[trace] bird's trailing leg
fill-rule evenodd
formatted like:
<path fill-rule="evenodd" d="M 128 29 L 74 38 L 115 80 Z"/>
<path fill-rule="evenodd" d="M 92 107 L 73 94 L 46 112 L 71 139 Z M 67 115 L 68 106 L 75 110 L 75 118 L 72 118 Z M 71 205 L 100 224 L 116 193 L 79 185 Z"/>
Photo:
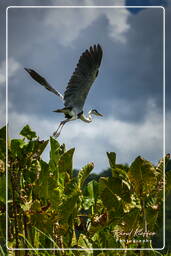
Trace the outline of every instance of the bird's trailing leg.
<path fill-rule="evenodd" d="M 60 134 L 63 127 L 67 122 L 72 121 L 77 119 L 77 117 L 75 114 L 73 117 L 65 120 L 61 122 L 60 123 L 57 129 L 53 134 L 53 135 L 56 139 Z"/>
<path fill-rule="evenodd" d="M 67 119 L 61 122 L 60 123 L 57 129 L 53 134 L 53 135 L 56 139 L 60 134 L 62 129 L 65 124 L 66 123 L 71 120 Z"/>

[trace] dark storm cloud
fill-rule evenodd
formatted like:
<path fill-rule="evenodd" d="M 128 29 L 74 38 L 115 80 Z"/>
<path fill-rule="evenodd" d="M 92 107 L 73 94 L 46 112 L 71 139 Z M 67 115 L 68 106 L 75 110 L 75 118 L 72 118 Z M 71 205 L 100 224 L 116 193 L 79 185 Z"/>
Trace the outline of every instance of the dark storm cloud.
<path fill-rule="evenodd" d="M 55 85 L 62 92 L 74 69 L 78 59 L 83 49 L 87 48 L 90 44 L 98 42 L 102 45 L 104 52 L 104 56 L 99 76 L 89 95 L 85 109 L 93 104 L 98 107 L 98 102 L 103 102 L 103 112 L 107 115 L 113 115 L 116 119 L 131 121 L 143 121 L 148 111 L 147 106 L 148 99 L 154 98 L 157 108 L 161 109 L 162 95 L 162 9 L 149 9 L 136 15 L 129 15 L 128 20 L 130 28 L 126 36 L 126 42 L 125 44 L 109 38 L 109 22 L 104 15 L 98 18 L 79 35 L 77 40 L 74 41 L 74 47 L 67 47 L 59 45 L 58 35 L 54 36 L 46 27 L 42 21 L 51 10 L 35 9 L 31 11 L 28 9 L 9 9 L 9 55 L 19 61 L 24 66 L 31 66 L 47 77 L 51 83 Z M 51 95 L 38 86 L 30 89 L 35 83 L 27 78 L 21 66 L 20 75 L 25 84 L 20 88 L 20 84 L 10 85 L 11 95 L 11 101 L 15 99 L 17 90 L 20 90 L 23 96 L 15 105 L 17 111 L 21 110 L 20 105 L 24 105 L 23 111 L 27 110 L 31 112 L 35 109 L 41 114 L 47 113 L 47 105 L 40 102 L 50 102 L 48 108 L 53 109 L 55 105 L 56 99 Z M 30 107 L 30 103 L 29 98 L 32 98 L 33 103 Z M 35 102 L 32 97 L 37 97 Z M 36 96 L 41 94 L 41 98 Z"/>
<path fill-rule="evenodd" d="M 1 36 L 0 41 L 1 39 L 0 56 L 0 61 L 4 59 L 5 57 L 5 33 L 6 29 L 5 25 L 6 21 L 6 8 L 9 6 L 19 6 L 23 5 L 23 6 L 27 5 L 31 5 L 30 6 L 35 4 L 35 1 L 33 0 L 26 1 L 16 0 L 1 0 L 0 3 L 0 16 L 1 32 Z M 46 0 L 42 2 L 41 0 L 37 0 L 36 3 L 38 5 L 44 5 L 51 1 L 46 1 Z M 20 19 L 20 23 L 23 23 L 23 27 L 24 25 L 24 24 Z M 32 17 L 33 19 L 34 22 L 34 17 Z M 19 17 L 16 17 L 17 18 L 19 19 Z M 14 31 L 13 31 L 14 33 L 16 32 Z M 32 21 L 31 19 L 30 22 Z M 36 26 L 36 21 L 35 24 Z M 15 20 L 15 16 L 14 18 Z M 17 31 L 17 28 L 16 29 Z"/>
<path fill-rule="evenodd" d="M 120 98 L 124 101 L 126 106 L 129 106 L 130 112 L 126 111 L 126 115 L 120 111 L 118 113 L 120 118 L 133 120 L 134 121 L 140 121 L 144 118 L 148 111 L 146 107 L 149 100 L 153 98 L 156 103 L 156 107 L 160 109 L 162 108 L 162 89 L 163 91 L 162 70 L 163 65 L 162 61 L 163 53 L 162 45 L 163 41 L 162 30 L 162 9 L 150 9 L 133 16 L 129 16 L 128 21 L 131 28 L 127 34 L 127 41 L 126 45 L 116 46 L 117 50 L 113 52 L 113 56 L 110 55 L 111 59 L 115 62 L 113 69 L 113 75 L 112 79 L 114 82 L 115 86 L 110 88 L 114 91 L 116 99 Z M 114 114 L 117 114 L 116 109 Z"/>
<path fill-rule="evenodd" d="M 128 6 L 165 6 L 165 8 L 168 4 L 168 1 L 166 0 L 154 0 L 156 1 L 150 0 L 125 0 L 125 5 Z M 136 14 L 143 10 L 145 10 L 145 8 L 127 8 L 131 13 Z"/>
<path fill-rule="evenodd" d="M 149 111 L 148 106 L 149 100 L 153 99 L 156 104 L 156 108 L 162 109 L 162 92 L 163 88 L 162 73 L 162 69 L 163 65 L 162 60 L 163 52 L 162 45 L 163 39 L 162 28 L 163 20 L 162 9 L 149 9 L 135 16 L 131 15 L 128 18 L 128 24 L 131 26 L 127 33 L 126 38 L 127 39 L 125 44 L 111 40 L 103 40 L 101 45 L 104 45 L 104 58 L 102 64 L 99 81 L 98 82 L 99 86 L 96 86 L 96 96 L 103 105 L 105 114 L 114 116 L 114 118 L 127 121 L 143 121 Z M 107 31 L 105 31 L 104 39 L 107 37 Z M 114 109 L 110 109 L 112 105 Z M 92 93 L 95 88 L 92 88 Z"/>

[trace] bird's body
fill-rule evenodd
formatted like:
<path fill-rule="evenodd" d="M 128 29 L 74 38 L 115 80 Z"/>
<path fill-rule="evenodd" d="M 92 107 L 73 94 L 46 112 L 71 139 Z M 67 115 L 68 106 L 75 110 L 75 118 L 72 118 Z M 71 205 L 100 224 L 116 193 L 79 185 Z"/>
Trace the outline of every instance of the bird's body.
<path fill-rule="evenodd" d="M 92 114 L 102 116 L 97 110 L 92 110 L 88 112 L 88 116 L 86 117 L 83 112 L 83 107 L 88 93 L 92 85 L 98 74 L 99 68 L 101 63 L 102 55 L 102 47 L 98 44 L 97 46 L 95 45 L 88 50 L 87 50 L 82 54 L 76 67 L 74 72 L 71 77 L 64 93 L 64 96 L 51 86 L 46 80 L 46 79 L 41 76 L 36 72 L 34 70 L 25 68 L 25 69 L 31 76 L 35 80 L 44 87 L 58 96 L 63 100 L 64 104 L 64 108 L 56 110 L 53 112 L 64 113 L 66 119 L 61 122 L 57 130 L 54 134 L 55 137 L 58 137 L 65 123 L 73 120 L 80 119 L 85 122 L 92 122 Z"/>

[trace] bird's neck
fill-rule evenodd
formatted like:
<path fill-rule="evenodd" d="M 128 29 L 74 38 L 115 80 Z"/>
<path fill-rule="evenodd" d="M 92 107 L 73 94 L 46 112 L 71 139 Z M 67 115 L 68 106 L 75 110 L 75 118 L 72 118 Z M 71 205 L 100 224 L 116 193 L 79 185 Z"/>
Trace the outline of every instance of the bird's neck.
<path fill-rule="evenodd" d="M 83 113 L 80 117 L 80 119 L 85 122 L 89 123 L 93 121 L 92 120 L 91 109 L 88 113 L 88 114 L 87 118 Z"/>

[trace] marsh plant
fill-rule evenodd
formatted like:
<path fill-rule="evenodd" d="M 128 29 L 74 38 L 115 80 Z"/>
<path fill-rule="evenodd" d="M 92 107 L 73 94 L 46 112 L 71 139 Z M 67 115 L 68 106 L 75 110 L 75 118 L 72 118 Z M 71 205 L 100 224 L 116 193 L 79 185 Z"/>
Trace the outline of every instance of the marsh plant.
<path fill-rule="evenodd" d="M 2 255 L 114 255 L 112 251 L 105 251 L 101 248 L 155 248 L 154 243 L 159 235 L 159 231 L 163 225 L 163 190 L 164 182 L 163 169 L 169 158 L 161 159 L 156 166 L 139 156 L 126 169 L 116 163 L 116 154 L 113 152 L 107 152 L 110 167 L 111 175 L 107 177 L 100 176 L 97 180 L 93 179 L 87 182 L 88 178 L 94 167 L 93 163 L 89 163 L 80 170 L 74 176 L 73 171 L 73 160 L 74 148 L 67 150 L 64 144 L 60 145 L 57 140 L 51 137 L 45 141 L 40 139 L 27 124 L 20 133 L 21 139 L 12 139 L 8 138 L 8 166 L 6 166 L 6 126 L 0 130 L 0 233 L 1 249 Z M 61 250 L 43 251 L 26 250 L 18 251 L 7 251 L 5 244 L 6 225 L 5 224 L 5 206 L 6 200 L 5 196 L 6 172 L 6 168 L 8 175 L 8 210 L 7 214 L 8 226 L 8 248 L 61 248 Z M 159 255 L 159 252 L 151 251 L 146 251 L 146 254 L 141 251 L 115 251 L 115 255 L 155 255 Z M 50 143 L 50 158 L 49 162 L 45 162 L 41 156 L 48 143 Z M 167 172 L 166 179 L 166 192 L 170 190 L 171 184 L 170 172 Z M 158 248 L 162 247 L 162 233 L 158 243 Z M 99 248 L 99 250 L 93 251 L 91 250 L 87 251 L 86 248 Z M 76 248 L 78 251 L 63 250 L 67 248 Z"/>

